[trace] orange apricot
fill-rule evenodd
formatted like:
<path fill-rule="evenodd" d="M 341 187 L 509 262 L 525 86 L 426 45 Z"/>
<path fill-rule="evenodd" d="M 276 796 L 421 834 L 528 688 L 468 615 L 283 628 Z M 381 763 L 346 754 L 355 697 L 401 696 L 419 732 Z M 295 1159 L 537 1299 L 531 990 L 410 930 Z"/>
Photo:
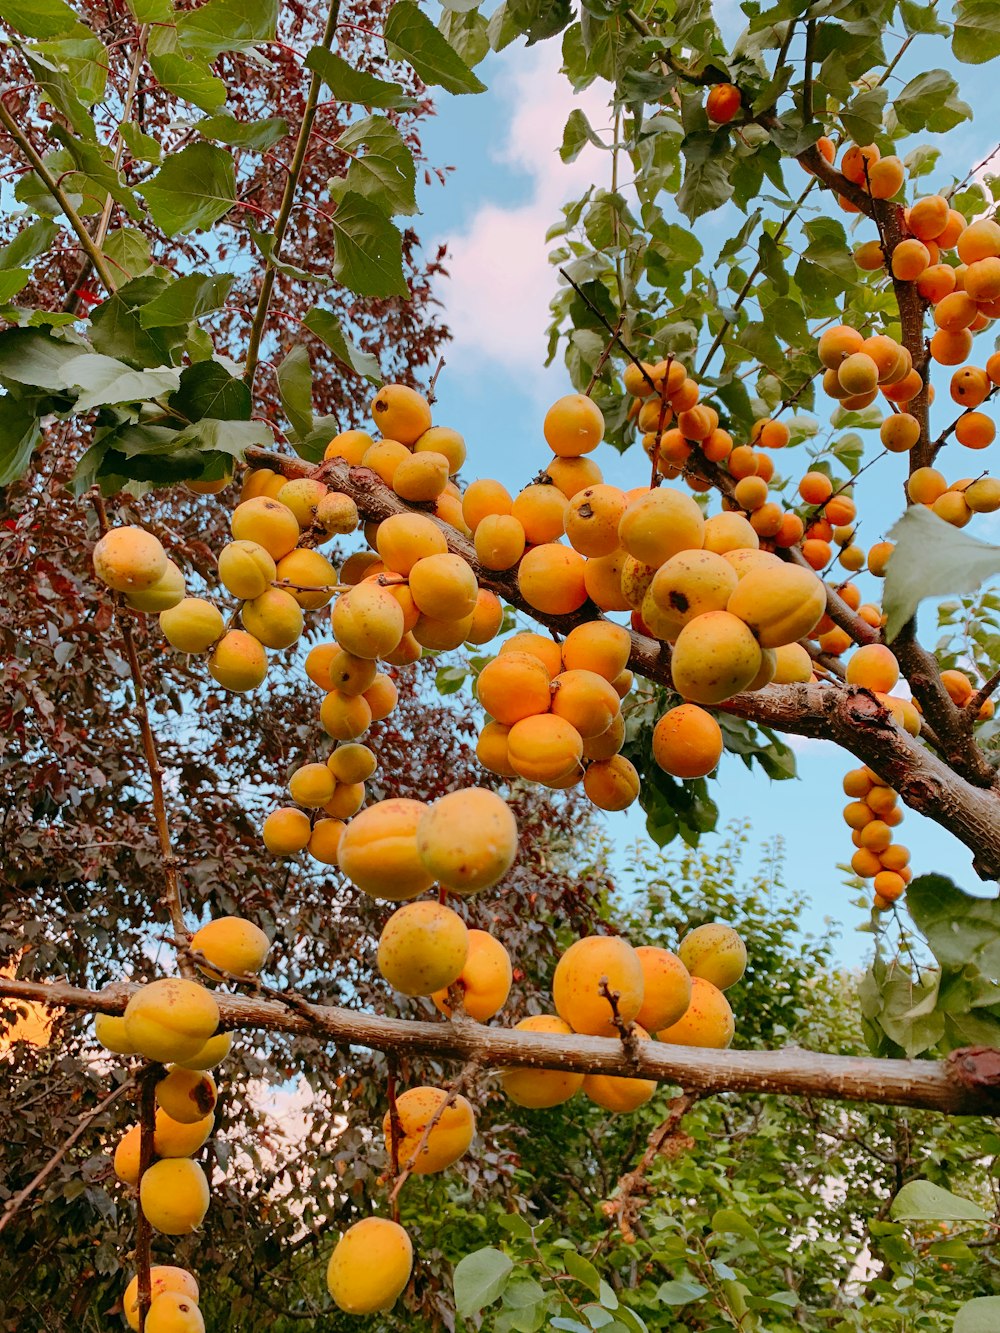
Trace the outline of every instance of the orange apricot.
<path fill-rule="evenodd" d="M 706 776 L 716 768 L 723 750 L 723 738 L 718 723 L 712 715 L 696 705 L 685 704 L 671 709 L 658 720 L 652 735 L 652 748 L 654 760 L 663 771 L 683 779 L 692 779 Z"/>
<path fill-rule="evenodd" d="M 623 626 L 602 620 L 588 622 L 572 629 L 562 644 L 562 663 L 566 670 L 583 670 L 597 674 L 612 683 L 626 668 L 631 650 L 631 636 Z M 559 675 L 558 666 L 552 674 Z"/>
<path fill-rule="evenodd" d="M 522 559 L 518 568 L 518 585 L 522 596 L 531 607 L 545 614 L 568 614 L 579 609 L 588 598 L 584 578 L 585 559 L 577 551 L 556 543 L 545 543 L 529 549 Z"/>
<path fill-rule="evenodd" d="M 522 718 L 511 726 L 507 739 L 509 764 L 519 776 L 547 785 L 554 784 L 579 772 L 583 751 L 582 738 L 570 722 L 551 713 L 541 713 Z"/>
<path fill-rule="evenodd" d="M 604 432 L 604 418 L 599 408 L 591 399 L 582 394 L 571 394 L 560 399 L 548 409 L 543 422 L 543 435 L 556 457 L 576 457 L 591 452 L 602 440 Z"/>
<path fill-rule="evenodd" d="M 509 726 L 527 717 L 548 712 L 551 698 L 549 672 L 539 658 L 524 652 L 502 652 L 482 669 L 478 678 L 476 688 L 480 704 L 494 720 Z"/>

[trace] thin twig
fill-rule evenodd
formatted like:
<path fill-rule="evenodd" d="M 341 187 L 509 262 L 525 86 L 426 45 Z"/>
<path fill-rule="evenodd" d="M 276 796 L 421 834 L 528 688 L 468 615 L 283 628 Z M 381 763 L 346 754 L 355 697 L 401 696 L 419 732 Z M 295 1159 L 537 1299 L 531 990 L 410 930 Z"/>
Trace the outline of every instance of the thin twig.
<path fill-rule="evenodd" d="M 1000 685 L 1000 670 L 998 670 L 971 698 L 965 706 L 965 711 L 975 719 L 983 706 Z"/>
<path fill-rule="evenodd" d="M 591 396 L 606 363 L 618 339 L 624 324 L 625 316 L 623 311 L 619 315 L 616 325 L 603 349 L 586 388 L 584 392 L 587 397 Z"/>
<path fill-rule="evenodd" d="M 632 363 L 638 368 L 644 380 L 654 392 L 657 392 L 657 385 L 644 365 L 625 343 L 620 334 L 615 334 L 614 328 L 601 311 L 590 299 L 581 288 L 570 276 L 565 268 L 560 267 L 558 271 L 589 309 L 600 321 L 609 334 L 614 335 L 614 340 Z"/>
<path fill-rule="evenodd" d="M 436 388 L 438 379 L 446 364 L 445 358 L 440 356 L 428 386 L 426 397 L 428 404 L 433 405 L 437 400 Z"/>
<path fill-rule="evenodd" d="M 425 1150 L 431 1133 L 447 1109 L 455 1103 L 463 1086 L 470 1080 L 479 1067 L 479 1059 L 473 1059 L 468 1062 L 449 1086 L 446 1095 L 428 1121 L 413 1152 L 397 1176 L 389 1196 L 389 1203 L 395 1212 L 399 1195 L 406 1182 L 415 1169 L 421 1155 Z"/>

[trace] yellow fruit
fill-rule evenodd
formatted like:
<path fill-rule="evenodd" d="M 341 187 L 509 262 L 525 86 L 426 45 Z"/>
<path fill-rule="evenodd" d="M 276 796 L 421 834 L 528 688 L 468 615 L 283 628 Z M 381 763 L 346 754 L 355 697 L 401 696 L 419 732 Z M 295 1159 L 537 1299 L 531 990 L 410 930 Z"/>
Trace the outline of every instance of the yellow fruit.
<path fill-rule="evenodd" d="M 631 603 L 623 596 L 622 581 L 622 568 L 631 558 L 620 548 L 610 556 L 590 559 L 586 561 L 584 572 L 585 590 L 590 598 L 602 611 L 609 612 L 629 610 Z"/>
<path fill-rule="evenodd" d="M 207 1140 L 214 1127 L 215 1117 L 211 1112 L 200 1119 L 187 1123 L 176 1121 L 159 1107 L 156 1112 L 154 1127 L 154 1152 L 159 1157 L 189 1157 L 198 1151 Z"/>
<path fill-rule="evenodd" d="M 378 802 L 360 813 L 351 821 L 341 840 L 339 856 L 342 871 L 359 889 L 373 897 L 399 901 L 414 898 L 427 890 L 434 881 L 421 859 L 417 846 L 417 826 L 427 807 L 424 802 L 405 798 L 394 798 Z"/>
<path fill-rule="evenodd" d="M 373 776 L 378 766 L 377 760 L 373 752 L 366 746 L 355 743 L 339 745 L 331 754 L 327 761 L 327 766 L 338 782 L 353 784 L 365 782 Z"/>
<path fill-rule="evenodd" d="M 185 594 L 185 583 L 183 573 L 173 560 L 168 560 L 165 572 L 158 580 L 147 589 L 131 592 L 125 595 L 126 604 L 131 608 L 149 614 L 160 613 L 179 604 Z"/>
<path fill-rule="evenodd" d="M 164 1265 L 153 1265 L 150 1270 L 150 1286 L 152 1300 L 168 1290 L 188 1296 L 197 1303 L 199 1296 L 199 1286 L 193 1275 L 183 1268 Z M 130 1329 L 139 1330 L 138 1274 L 130 1280 L 123 1297 L 123 1310 Z"/>
<path fill-rule="evenodd" d="M 231 520 L 231 529 L 234 539 L 254 542 L 260 545 L 277 561 L 297 545 L 300 533 L 299 525 L 293 512 L 278 500 L 262 496 L 242 503 L 234 510 Z"/>
<path fill-rule="evenodd" d="M 412 1161 L 414 1174 L 431 1174 L 447 1169 L 467 1152 L 475 1133 L 475 1115 L 469 1102 L 462 1096 L 458 1096 L 442 1112 L 421 1147 L 426 1128 L 449 1095 L 444 1090 L 425 1085 L 406 1091 L 396 1102 L 399 1125 L 398 1157 L 401 1168 Z M 387 1150 L 391 1152 L 390 1115 L 388 1111 L 382 1121 Z"/>
<path fill-rule="evenodd" d="M 620 710 L 620 699 L 614 687 L 608 680 L 592 671 L 577 669 L 563 672 L 552 680 L 552 713 L 570 723 L 583 739 L 599 736 L 606 731 Z"/>
<path fill-rule="evenodd" d="M 629 1113 L 650 1100 L 657 1088 L 657 1080 L 594 1074 L 589 1074 L 584 1077 L 582 1088 L 585 1096 L 606 1110 L 616 1113 Z M 635 1025 L 635 1034 L 638 1040 L 647 1042 L 650 1038 L 648 1032 L 638 1021 Z"/>
<path fill-rule="evenodd" d="M 315 550 L 298 548 L 279 560 L 276 568 L 277 578 L 292 585 L 283 591 L 291 595 L 301 608 L 308 610 L 322 609 L 331 602 L 337 582 L 337 571 L 327 558 Z"/>
<path fill-rule="evenodd" d="M 636 1018 L 643 1001 L 643 970 L 635 950 L 620 937 L 592 935 L 582 938 L 569 947 L 559 960 L 553 977 L 552 992 L 557 1013 L 578 1033 L 601 1036 L 613 1036 L 617 1032 L 610 1003 L 600 991 L 602 980 L 606 978 L 610 991 L 618 993 L 618 1009 L 621 1020 L 627 1023 Z"/>
<path fill-rule="evenodd" d="M 736 571 L 738 581 L 745 577 L 749 572 L 762 568 L 778 568 L 783 563 L 779 557 L 770 552 L 748 548 L 736 548 L 725 553 L 723 557 L 732 567 Z"/>
<path fill-rule="evenodd" d="M 213 604 L 202 598 L 186 597 L 173 606 L 161 611 L 159 618 L 160 627 L 168 642 L 178 651 L 191 654 L 205 652 L 223 635 L 225 626 L 221 612 Z"/>
<path fill-rule="evenodd" d="M 501 655 L 510 653 L 527 654 L 538 659 L 544 666 L 550 677 L 558 675 L 563 670 L 563 659 L 561 647 L 554 639 L 532 632 L 523 631 L 513 635 L 502 643 L 499 650 Z"/>
<path fill-rule="evenodd" d="M 465 642 L 472 628 L 472 615 L 457 620 L 449 619 L 438 619 L 420 614 L 412 632 L 413 637 L 421 647 L 433 651 L 445 651 L 455 649 Z"/>
<path fill-rule="evenodd" d="M 124 1014 L 126 1032 L 129 1042 L 148 1059 L 163 1062 L 189 1058 L 196 1054 L 214 1033 L 219 1024 L 219 1009 L 210 992 L 197 983 L 179 978 L 164 978 L 145 985 L 130 998 Z"/>
<path fill-rule="evenodd" d="M 327 493 L 328 489 L 323 482 L 309 478 L 299 478 L 288 482 L 278 493 L 276 498 L 290 509 L 296 518 L 301 531 L 305 531 L 312 527 L 319 504 Z"/>
<path fill-rule="evenodd" d="M 183 1060 L 175 1060 L 175 1064 L 181 1067 L 194 1070 L 205 1070 L 213 1068 L 222 1062 L 229 1054 L 232 1046 L 233 1035 L 230 1031 L 213 1036 L 195 1055 Z"/>
<path fill-rule="evenodd" d="M 432 425 L 430 406 L 425 397 L 408 386 L 400 384 L 385 384 L 378 392 L 371 404 L 371 415 L 382 435 L 409 446 L 414 444 Z"/>
<path fill-rule="evenodd" d="M 320 708 L 320 722 L 327 734 L 338 741 L 352 741 L 363 735 L 372 722 L 372 711 L 365 696 L 348 696 L 336 691 L 332 691 L 325 696 Z"/>
<path fill-rule="evenodd" d="M 683 962 L 673 952 L 654 946 L 638 946 L 635 951 L 642 967 L 644 983 L 643 1003 L 636 1017 L 637 1024 L 649 1032 L 668 1027 L 682 1017 L 689 1005 L 691 994 L 691 977 Z"/>
<path fill-rule="evenodd" d="M 363 783 L 349 784 L 338 783 L 334 794 L 323 806 L 324 813 L 336 820 L 345 820 L 350 818 L 362 808 L 365 802 L 365 787 Z"/>
<path fill-rule="evenodd" d="M 519 520 L 510 514 L 497 515 L 485 515 L 476 528 L 474 539 L 477 559 L 484 568 L 495 571 L 510 569 L 517 564 L 524 552 L 526 542 L 524 529 Z"/>
<path fill-rule="evenodd" d="M 262 645 L 275 649 L 287 648 L 297 642 L 304 627 L 302 610 L 295 597 L 283 589 L 270 588 L 259 597 L 244 603 L 241 613 L 241 619 L 245 630 Z"/>
<path fill-rule="evenodd" d="M 266 468 L 251 469 L 246 472 L 241 488 L 241 501 L 265 496 L 275 498 L 286 483 L 286 479 L 282 474 Z"/>
<path fill-rule="evenodd" d="M 94 1034 L 99 1043 L 107 1050 L 117 1054 L 130 1055 L 136 1053 L 136 1048 L 129 1039 L 125 1027 L 124 1018 L 105 1014 L 96 1014 L 94 1018 Z"/>
<path fill-rule="evenodd" d="M 512 510 L 513 501 L 511 495 L 500 482 L 490 479 L 477 479 L 470 483 L 462 498 L 463 519 L 474 534 L 477 530 L 479 525 L 488 515 L 509 515 Z"/>
<path fill-rule="evenodd" d="M 518 835 L 516 822 L 509 806 L 502 798 L 485 788 L 472 787 L 450 793 L 436 800 L 423 814 L 417 827 L 417 847 L 428 873 L 441 884 L 458 893 L 468 894 L 496 884 L 509 870 L 517 855 Z"/>
<path fill-rule="evenodd" d="M 521 777 L 548 785 L 557 783 L 579 773 L 583 750 L 583 740 L 571 723 L 551 713 L 543 713 L 521 719 L 511 726 L 507 739 L 507 754 L 510 767 Z"/>
<path fill-rule="evenodd" d="M 304 807 L 313 809 L 322 807 L 333 795 L 336 785 L 336 778 L 326 764 L 312 763 L 300 766 L 290 777 L 288 787 L 292 800 Z"/>
<path fill-rule="evenodd" d="M 372 471 L 387 485 L 393 486 L 396 472 L 401 465 L 411 457 L 410 450 L 397 439 L 386 438 L 379 441 L 366 450 L 361 464 Z"/>
<path fill-rule="evenodd" d="M 577 457 L 591 452 L 602 441 L 604 430 L 604 418 L 600 410 L 591 399 L 582 394 L 571 394 L 559 399 L 547 412 L 543 424 L 543 433 L 548 444 L 557 457 Z"/>
<path fill-rule="evenodd" d="M 551 483 L 563 494 L 566 499 L 571 500 L 580 490 L 603 483 L 603 476 L 600 469 L 593 460 L 587 457 L 553 457 L 546 466 L 545 473 Z"/>
<path fill-rule="evenodd" d="M 706 550 L 680 552 L 660 566 L 653 578 L 643 602 L 643 616 L 650 628 L 656 628 L 646 613 L 648 604 L 657 611 L 663 627 L 674 637 L 687 622 L 706 612 L 724 610 L 739 581 L 732 564 L 719 554 Z"/>
<path fill-rule="evenodd" d="M 544 543 L 530 549 L 523 557 L 518 568 L 518 585 L 522 595 L 531 607 L 545 614 L 557 615 L 568 614 L 579 609 L 587 599 L 584 576 L 585 560 L 580 554 L 571 548 L 555 543 Z"/>
<path fill-rule="evenodd" d="M 328 537 L 334 535 L 347 535 L 355 531 L 359 522 L 359 515 L 356 503 L 349 495 L 336 491 L 328 491 L 319 502 L 316 508 L 315 527 Z"/>
<path fill-rule="evenodd" d="M 427 516 L 416 514 L 398 514 L 388 518 L 379 524 L 376 534 L 376 543 L 379 555 L 389 570 L 402 575 L 407 575 L 418 560 L 447 552 L 447 542 L 443 531 L 439 525 Z"/>
<path fill-rule="evenodd" d="M 434 901 L 424 900 L 402 906 L 390 917 L 381 934 L 378 947 L 378 966 L 383 976 L 395 989 L 408 996 L 427 996 L 452 984 L 459 976 L 468 954 L 468 930 L 461 918 L 452 910 Z"/>
<path fill-rule="evenodd" d="M 496 721 L 510 726 L 530 716 L 547 712 L 550 706 L 551 688 L 549 673 L 542 661 L 529 652 L 503 651 L 483 668 L 477 680 L 476 689 L 480 705 Z"/>
<path fill-rule="evenodd" d="M 681 551 L 702 546 L 706 523 L 696 502 L 688 496 L 666 487 L 660 487 L 632 501 L 625 510 L 619 526 L 619 538 L 622 546 L 634 559 L 656 568 Z"/>
<path fill-rule="evenodd" d="M 562 1104 L 574 1096 L 582 1087 L 584 1074 L 562 1070 L 545 1070 L 533 1068 L 502 1069 L 500 1075 L 501 1085 L 507 1097 L 517 1105 L 532 1109 L 547 1108 Z M 565 1020 L 554 1015 L 538 1015 L 521 1020 L 512 1030 L 572 1036 L 573 1030 Z"/>
<path fill-rule="evenodd" d="M 695 704 L 685 704 L 671 709 L 658 720 L 652 735 L 652 748 L 654 760 L 661 769 L 675 777 L 689 780 L 704 777 L 716 769 L 723 750 L 723 737 L 716 719 Z M 655 1028 L 663 1024 L 647 1025 Z"/>
<path fill-rule="evenodd" d="M 258 597 L 266 591 L 277 576 L 275 561 L 266 549 L 256 542 L 243 540 L 228 543 L 219 554 L 218 569 L 220 580 L 231 594 L 243 600 L 249 600 Z"/>
<path fill-rule="evenodd" d="M 896 657 L 888 647 L 880 644 L 868 644 L 858 648 L 848 661 L 846 669 L 846 679 L 849 684 L 887 693 L 893 689 L 899 680 L 899 667 Z"/>
<path fill-rule="evenodd" d="M 502 776 L 511 777 L 516 776 L 515 770 L 510 766 L 508 740 L 510 727 L 494 721 L 488 721 L 481 730 L 477 744 L 476 753 L 479 763 L 489 771 Z"/>
<path fill-rule="evenodd" d="M 388 1219 L 368 1217 L 350 1227 L 339 1240 L 331 1255 L 327 1271 L 328 1290 L 336 1305 L 348 1314 L 365 1315 L 390 1310 L 409 1281 L 413 1258 L 412 1247 L 408 1234 L 400 1225 Z"/>
<path fill-rule="evenodd" d="M 185 1294 L 169 1291 L 158 1296 L 151 1304 L 147 1313 L 145 1324 L 145 1333 L 205 1333 L 205 1324 L 197 1303 Z"/>
<path fill-rule="evenodd" d="M 267 658 L 262 644 L 251 634 L 237 630 L 231 630 L 225 634 L 217 644 L 208 661 L 208 670 L 213 679 L 224 688 L 237 693 L 249 692 L 261 684 L 267 674 Z"/>
<path fill-rule="evenodd" d="M 573 496 L 567 508 L 565 518 L 566 534 L 574 548 L 587 557 L 601 557 L 612 553 L 619 547 L 619 525 L 627 505 L 624 493 L 617 487 L 602 484 L 583 488 Z"/>
<path fill-rule="evenodd" d="M 597 808 L 607 811 L 620 811 L 627 808 L 639 797 L 640 783 L 638 772 L 630 761 L 618 753 L 608 758 L 591 762 L 587 767 L 584 777 L 584 790 L 588 798 Z"/>
<path fill-rule="evenodd" d="M 512 983 L 512 968 L 509 954 L 502 943 L 484 931 L 474 929 L 467 932 L 468 953 L 460 972 L 451 984 L 462 992 L 464 1014 L 480 1022 L 486 1022 L 498 1012 L 507 1001 Z M 448 985 L 432 993 L 431 999 L 440 1013 L 450 1017 L 452 1012 L 449 1000 Z"/>
<path fill-rule="evenodd" d="M 621 566 L 620 587 L 626 605 L 634 610 L 640 610 L 656 572 L 656 568 L 636 560 L 631 556 L 626 556 Z"/>
<path fill-rule="evenodd" d="M 141 1143 L 141 1127 L 137 1124 L 130 1127 L 118 1142 L 113 1157 L 113 1169 L 118 1179 L 124 1183 L 133 1186 L 137 1184 L 139 1179 Z"/>
<path fill-rule="evenodd" d="M 708 519 L 705 523 L 703 546 L 705 550 L 724 556 L 730 552 L 748 550 L 756 551 L 759 547 L 759 537 L 749 521 L 744 515 L 733 512 L 723 512 Z"/>
<path fill-rule="evenodd" d="M 583 742 L 583 757 L 588 760 L 600 760 L 609 759 L 618 754 L 623 746 L 625 738 L 625 725 L 623 716 L 620 712 L 615 718 L 607 731 L 596 737 L 590 738 Z"/>
<path fill-rule="evenodd" d="M 306 813 L 292 807 L 283 807 L 274 811 L 265 819 L 262 830 L 262 836 L 266 849 L 276 855 L 288 855 L 299 851 L 306 847 L 310 837 L 310 822 Z"/>
<path fill-rule="evenodd" d="M 722 923 L 714 922 L 699 926 L 684 936 L 678 949 L 679 957 L 693 977 L 698 977 L 710 982 L 720 990 L 726 990 L 743 977 L 747 963 L 747 948 L 736 931 Z"/>
<path fill-rule="evenodd" d="M 167 1075 L 156 1084 L 156 1097 L 158 1103 L 169 1117 L 181 1124 L 190 1124 L 202 1119 L 213 1112 L 217 1099 L 217 1089 L 212 1075 L 206 1071 L 192 1070 L 178 1066 L 170 1066 Z"/>
<path fill-rule="evenodd" d="M 525 533 L 526 541 L 533 546 L 555 541 L 565 532 L 565 520 L 567 509 L 566 495 L 555 485 L 538 482 L 523 489 L 513 502 L 511 514 L 520 523 Z"/>
<path fill-rule="evenodd" d="M 562 663 L 567 671 L 582 670 L 595 673 L 612 682 L 618 678 L 626 668 L 632 648 L 631 634 L 622 626 L 604 620 L 588 622 L 572 629 L 562 644 Z M 557 664 L 554 675 L 559 675 L 559 669 Z"/>
<path fill-rule="evenodd" d="M 459 472 L 466 458 L 467 452 L 464 438 L 459 432 L 447 427 L 436 427 L 432 426 L 419 437 L 413 446 L 415 455 L 425 452 L 438 453 L 446 458 L 449 472 L 453 475 Z"/>
<path fill-rule="evenodd" d="M 700 977 L 692 977 L 692 992 L 690 1005 L 684 1015 L 672 1025 L 656 1033 L 657 1039 L 668 1044 L 720 1049 L 729 1048 L 736 1028 L 732 1010 L 724 994 L 710 982 Z"/>
<path fill-rule="evenodd" d="M 404 633 L 404 614 L 399 603 L 388 589 L 369 580 L 351 588 L 337 599 L 332 612 L 333 631 L 338 643 L 347 651 L 358 657 L 372 659 L 384 656 L 397 648 Z"/>
<path fill-rule="evenodd" d="M 353 466 L 359 466 L 366 450 L 374 443 L 372 436 L 365 432 L 352 429 L 338 434 L 327 446 L 324 453 L 324 459 L 342 458 Z"/>
<path fill-rule="evenodd" d="M 714 611 L 698 616 L 683 627 L 674 645 L 671 663 L 671 671 L 674 687 L 683 698 L 704 705 L 718 704 L 747 688 L 761 668 L 761 650 L 751 631 L 741 619 L 727 611 Z"/>
<path fill-rule="evenodd" d="M 398 690 L 392 678 L 385 673 L 379 672 L 371 684 L 364 692 L 363 697 L 368 704 L 372 721 L 379 721 L 389 716 L 394 710 L 398 702 Z"/>
<path fill-rule="evenodd" d="M 202 1168 L 188 1158 L 166 1158 L 153 1163 L 144 1173 L 140 1182 L 140 1203 L 144 1214 L 154 1229 L 169 1235 L 186 1235 L 197 1229 L 203 1220 L 209 1206 L 209 1185 Z"/>
<path fill-rule="evenodd" d="M 433 619 L 458 620 L 470 616 L 475 609 L 478 591 L 476 576 L 469 566 L 460 556 L 448 553 L 430 556 L 416 561 L 409 572 L 409 590 L 421 613 Z"/>
<path fill-rule="evenodd" d="M 322 864 L 335 865 L 339 864 L 339 848 L 346 825 L 339 818 L 327 818 L 318 820 L 312 829 L 307 846 L 309 854 Z"/>
<path fill-rule="evenodd" d="M 412 503 L 432 502 L 444 491 L 449 475 L 449 460 L 442 454 L 435 451 L 409 455 L 398 464 L 393 473 L 392 486 L 398 496 Z"/>
<path fill-rule="evenodd" d="M 356 696 L 364 693 L 373 683 L 378 673 L 375 660 L 357 657 L 341 648 L 335 642 L 331 644 L 320 644 L 313 648 L 306 658 L 305 669 L 312 680 L 327 692 L 335 690 L 345 695 Z"/>
<path fill-rule="evenodd" d="M 109 587 L 118 592 L 133 593 L 150 589 L 164 576 L 168 567 L 168 558 L 160 542 L 154 535 L 136 526 L 127 526 L 109 530 L 95 545 L 92 556 L 95 573 Z"/>
<path fill-rule="evenodd" d="M 799 643 L 778 646 L 775 650 L 775 669 L 773 679 L 774 684 L 808 683 L 812 680 L 813 668 L 812 660 L 807 650 Z"/>
<path fill-rule="evenodd" d="M 466 642 L 475 646 L 479 646 L 492 642 L 502 627 L 504 613 L 502 604 L 496 594 L 488 589 L 479 588 L 476 605 L 472 619 L 472 624 L 466 636 Z"/>
<path fill-rule="evenodd" d="M 263 967 L 271 944 L 262 930 L 251 921 L 235 916 L 225 916 L 209 921 L 191 936 L 191 948 L 203 954 L 210 964 L 225 972 L 239 974 L 257 974 Z M 211 968 L 201 967 L 203 972 L 214 979 L 219 979 Z M 326 765 L 314 765 L 328 773 Z"/>
<path fill-rule="evenodd" d="M 826 609 L 826 587 L 813 571 L 789 564 L 784 564 L 779 568 L 769 568 L 752 571 L 740 580 L 728 603 L 729 613 L 740 618 L 749 628 L 763 648 L 774 648 L 792 643 L 810 635 L 819 623 Z"/>

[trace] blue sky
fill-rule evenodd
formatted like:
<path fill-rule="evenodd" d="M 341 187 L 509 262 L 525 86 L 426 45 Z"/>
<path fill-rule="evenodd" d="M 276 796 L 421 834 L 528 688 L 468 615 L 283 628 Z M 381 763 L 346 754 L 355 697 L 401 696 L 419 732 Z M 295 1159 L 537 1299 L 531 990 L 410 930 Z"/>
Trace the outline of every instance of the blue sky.
<path fill-rule="evenodd" d="M 428 245 L 448 242 L 451 277 L 438 291 L 454 336 L 439 383 L 435 420 L 463 431 L 471 451 L 466 475 L 497 477 L 514 490 L 527 483 L 550 456 L 540 433 L 543 410 L 570 386 L 560 363 L 544 370 L 546 311 L 557 280 L 546 259 L 545 232 L 563 201 L 608 177 L 610 157 L 590 148 L 568 167 L 556 155 L 567 113 L 580 104 L 598 132 L 609 124 L 606 96 L 595 88 L 576 98 L 560 72 L 557 40 L 526 48 L 520 43 L 478 67 L 490 91 L 477 97 L 437 96 L 438 115 L 424 125 L 424 143 L 430 162 L 454 166 L 447 185 L 423 188 L 421 231 Z M 842 959 L 855 964 L 867 957 L 871 939 L 855 931 L 868 915 L 854 906 L 837 865 L 854 851 L 841 817 L 843 772 L 855 762 L 831 743 L 793 739 L 802 780 L 774 784 L 733 757 L 724 758 L 713 792 L 723 821 L 748 817 L 761 844 L 780 834 L 786 846 L 786 881 L 812 902 L 803 927 L 814 928 L 827 916 L 840 924 Z M 989 67 L 955 67 L 941 41 L 924 38 L 900 65 L 897 88 L 930 65 L 952 67 L 979 119 L 954 131 L 928 189 L 949 184 L 994 149 L 997 137 L 990 123 Z M 898 839 L 911 848 L 914 870 L 946 872 L 971 891 L 978 885 L 967 849 L 932 822 L 908 811 Z M 894 456 L 873 469 L 861 494 L 868 544 L 897 517 L 904 462 Z M 622 456 L 602 445 L 594 456 L 610 482 L 630 486 L 644 482 L 645 460 L 636 448 Z M 643 814 L 635 807 L 623 815 L 605 815 L 610 836 L 621 849 L 643 834 Z M 971 472 L 968 456 L 943 462 L 949 479 Z M 992 332 L 979 341 L 973 358 L 981 364 L 992 347 Z M 1000 540 L 1000 524 L 988 519 L 976 535 Z M 709 245 L 714 224 L 711 218 L 700 228 Z M 900 143 L 904 152 L 931 135 Z M 991 461 L 979 454 L 975 473 Z M 947 398 L 947 378 L 938 392 Z"/>

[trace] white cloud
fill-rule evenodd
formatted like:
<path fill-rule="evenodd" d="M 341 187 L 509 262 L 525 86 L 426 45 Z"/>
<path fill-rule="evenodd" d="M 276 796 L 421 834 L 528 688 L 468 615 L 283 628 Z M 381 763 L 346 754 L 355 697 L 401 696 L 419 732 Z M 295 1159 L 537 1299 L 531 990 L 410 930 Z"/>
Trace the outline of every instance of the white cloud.
<path fill-rule="evenodd" d="M 519 204 L 483 203 L 462 232 L 441 237 L 448 245 L 450 278 L 440 289 L 454 341 L 448 358 L 450 370 L 482 373 L 483 361 L 537 380 L 544 377 L 545 333 L 549 318 L 548 303 L 559 281 L 547 259 L 546 230 L 558 217 L 560 206 L 593 183 L 610 182 L 611 155 L 588 145 L 574 163 L 564 164 L 557 154 L 570 110 L 580 108 L 598 133 L 607 140 L 611 117 L 607 86 L 594 86 L 577 95 L 559 68 L 559 44 L 547 41 L 527 50 L 518 48 L 492 82 L 500 109 L 494 140 L 501 145 L 490 154 L 501 167 L 527 177 L 527 197 Z"/>

